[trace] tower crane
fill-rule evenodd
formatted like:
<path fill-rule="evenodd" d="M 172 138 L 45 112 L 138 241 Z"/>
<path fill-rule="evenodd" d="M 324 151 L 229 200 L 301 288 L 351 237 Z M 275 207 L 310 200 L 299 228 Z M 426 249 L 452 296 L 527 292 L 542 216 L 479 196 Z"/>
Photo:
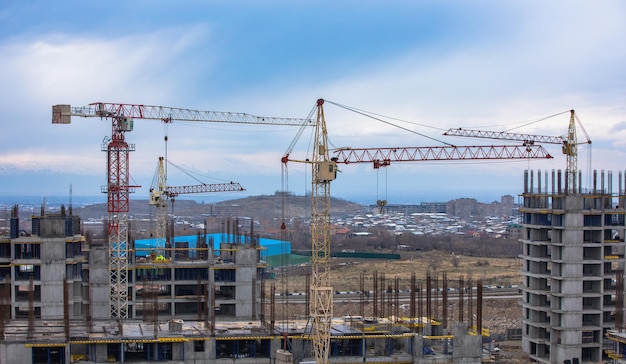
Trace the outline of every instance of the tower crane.
<path fill-rule="evenodd" d="M 457 128 L 451 128 L 442 135 L 453 136 L 480 138 L 504 140 L 511 140 L 522 141 L 525 146 L 537 143 L 554 144 L 562 144 L 562 153 L 566 155 L 566 163 L 567 189 L 569 192 L 576 191 L 576 177 L 577 169 L 578 145 L 583 144 L 591 144 L 591 141 L 580 121 L 577 117 L 574 110 L 570 110 L 570 119 L 566 136 L 548 136 L 519 133 L 503 132 L 487 131 Z M 586 142 L 579 142 L 577 138 L 576 127 L 576 120 L 586 137 Z"/>
<path fill-rule="evenodd" d="M 86 106 L 76 107 L 66 104 L 52 105 L 52 124 L 69 124 L 72 117 L 98 118 L 110 120 L 112 127 L 111 137 L 106 139 L 101 148 L 107 153 L 107 185 L 102 188 L 102 192 L 107 194 L 107 203 L 108 221 L 107 226 L 110 281 L 110 318 L 124 319 L 129 317 L 128 296 L 129 287 L 128 272 L 128 216 L 131 194 L 137 186 L 129 185 L 129 153 L 135 150 L 135 146 L 126 142 L 125 134 L 133 130 L 135 119 L 159 120 L 164 123 L 170 123 L 175 120 L 194 122 L 212 122 L 244 124 L 299 126 L 311 124 L 311 120 L 290 118 L 262 117 L 243 113 L 195 110 L 171 107 L 99 102 L 95 102 Z"/>
<path fill-rule="evenodd" d="M 293 142 L 281 160 L 284 165 L 290 162 L 308 163 L 312 166 L 311 257 L 311 300 L 309 311 L 311 322 L 311 337 L 316 364 L 328 363 L 330 348 L 332 314 L 333 310 L 330 257 L 331 224 L 330 213 L 330 183 L 335 180 L 339 164 L 364 163 L 372 163 L 374 168 L 388 167 L 392 162 L 407 162 L 457 160 L 520 159 L 547 159 L 552 158 L 543 147 L 531 145 L 522 147 L 518 146 L 472 146 L 369 148 L 340 148 L 333 151 L 335 155 L 331 157 L 328 145 L 328 136 L 323 107 L 324 99 L 318 99 L 316 104 L 317 108 L 313 152 L 312 157 L 304 159 L 290 159 Z"/>
<path fill-rule="evenodd" d="M 165 164 L 167 162 L 164 157 L 159 157 L 157 169 L 155 186 L 150 189 L 150 197 L 149 204 L 156 207 L 156 248 L 159 250 L 166 248 L 167 213 L 169 201 L 174 202 L 175 197 L 181 194 L 200 193 L 227 192 L 242 191 L 246 190 L 238 183 L 234 182 L 214 184 L 206 184 L 175 186 L 168 186 Z"/>

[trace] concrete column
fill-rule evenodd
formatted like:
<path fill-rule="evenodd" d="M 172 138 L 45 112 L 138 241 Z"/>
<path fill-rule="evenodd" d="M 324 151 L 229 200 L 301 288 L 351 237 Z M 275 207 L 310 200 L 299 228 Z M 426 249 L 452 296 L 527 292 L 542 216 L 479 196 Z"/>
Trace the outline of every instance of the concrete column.
<path fill-rule="evenodd" d="M 91 354 L 90 353 L 91 357 L 90 359 L 94 360 L 96 362 L 106 362 L 107 360 L 107 344 L 100 344 L 95 346 L 95 353 Z"/>
<path fill-rule="evenodd" d="M 482 361 L 482 335 L 477 335 L 473 336 L 468 334 L 468 326 L 463 323 L 455 323 L 452 328 L 452 332 L 454 336 L 453 341 L 453 359 L 454 363 L 471 364 L 480 364 Z"/>
<path fill-rule="evenodd" d="M 172 360 L 183 360 L 184 356 L 184 353 L 188 353 L 185 347 L 184 346 L 185 342 L 182 343 L 172 343 Z M 193 346 L 191 352 L 192 354 L 193 352 Z"/>
<path fill-rule="evenodd" d="M 412 361 L 416 362 L 419 362 L 418 358 L 422 358 L 423 344 L 423 337 L 420 335 L 416 335 L 411 339 L 413 342 L 413 351 L 412 356 L 414 360 Z"/>
<path fill-rule="evenodd" d="M 216 341 L 213 337 L 213 339 L 209 340 L 206 341 L 205 348 L 205 353 L 209 352 L 207 356 L 209 360 L 216 360 Z"/>

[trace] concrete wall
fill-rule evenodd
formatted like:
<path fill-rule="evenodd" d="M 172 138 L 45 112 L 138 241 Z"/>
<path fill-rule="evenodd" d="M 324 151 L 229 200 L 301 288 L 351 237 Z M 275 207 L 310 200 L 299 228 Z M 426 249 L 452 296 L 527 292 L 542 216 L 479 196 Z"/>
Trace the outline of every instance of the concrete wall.
<path fill-rule="evenodd" d="M 44 239 L 41 249 L 41 319 L 63 317 L 64 313 L 64 282 L 66 271 L 65 257 L 66 255 L 65 237 L 53 238 Z M 61 225 L 64 230 L 64 220 L 61 221 L 63 224 L 47 224 L 51 222 L 59 223 L 55 220 L 50 221 L 44 220 L 41 227 L 49 225 L 54 226 Z"/>
<path fill-rule="evenodd" d="M 28 348 L 22 343 L 11 344 L 7 343 L 7 344 L 0 345 L 0 363 L 27 363 L 32 362 L 32 352 L 30 348 Z"/>
<path fill-rule="evenodd" d="M 468 334 L 468 326 L 464 323 L 454 323 L 452 326 L 452 334 L 454 335 L 453 342 L 453 359 L 454 363 L 471 364 L 480 364 L 482 361 L 482 336 L 478 335 L 473 336 Z"/>
<path fill-rule="evenodd" d="M 65 216 L 56 218 L 48 217 L 44 219 L 40 219 L 40 229 L 39 236 L 43 238 L 61 238 L 65 237 Z"/>
<path fill-rule="evenodd" d="M 110 292 L 109 287 L 108 252 L 106 245 L 91 245 L 89 253 L 89 286 L 86 288 L 90 290 L 89 297 L 91 314 L 93 319 L 106 319 L 110 318 L 110 307 L 109 300 Z"/>
<path fill-rule="evenodd" d="M 253 284 L 256 284 L 256 275 L 257 253 L 257 249 L 242 249 L 237 252 L 237 257 L 236 261 L 238 266 L 236 279 L 237 283 L 236 288 L 236 296 L 237 300 L 236 313 L 237 318 L 244 319 L 254 320 L 257 318 L 253 316 L 253 305 L 256 304 L 256 297 L 252 296 L 255 291 L 257 296 L 260 292 L 256 288 L 253 290 Z"/>

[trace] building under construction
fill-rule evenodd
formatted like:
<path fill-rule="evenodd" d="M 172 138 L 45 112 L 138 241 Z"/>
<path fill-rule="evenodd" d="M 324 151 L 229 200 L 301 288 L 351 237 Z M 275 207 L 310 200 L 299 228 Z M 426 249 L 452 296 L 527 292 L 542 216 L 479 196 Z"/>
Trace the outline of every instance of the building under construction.
<path fill-rule="evenodd" d="M 588 190 L 582 190 L 582 174 L 574 172 L 552 171 L 525 172 L 522 213 L 524 227 L 522 240 L 523 280 L 522 314 L 523 324 L 523 349 L 533 361 L 544 363 L 597 363 L 606 361 L 624 363 L 626 335 L 623 331 L 624 284 L 623 280 L 625 256 L 626 174 L 619 173 L 617 190 L 613 189 L 613 174 L 609 172 L 592 173 Z"/>
<path fill-rule="evenodd" d="M 0 274 L 3 278 L 0 287 L 0 363 L 67 363 L 79 361 L 90 363 L 118 362 L 139 363 L 158 361 L 184 363 L 294 363 L 312 360 L 311 328 L 307 317 L 286 317 L 282 295 L 277 294 L 273 281 L 267 280 L 267 265 L 261 258 L 261 248 L 254 236 L 242 237 L 221 244 L 219 250 L 200 236 L 193 253 L 172 251 L 145 257 L 136 254 L 130 241 L 128 319 L 111 318 L 111 291 L 108 247 L 104 242 L 92 241 L 80 233 L 81 220 L 63 208 L 60 213 L 48 214 L 42 208 L 40 216 L 32 216 L 30 232 L 20 228 L 17 205 L 10 216 L 10 236 L 0 237 Z M 458 322 L 448 322 L 448 281 L 426 278 L 421 284 L 413 276 L 410 293 L 403 292 L 403 302 L 410 306 L 410 315 L 400 316 L 400 289 L 387 289 L 384 275 L 375 274 L 373 289 L 365 287 L 362 279 L 359 297 L 361 314 L 333 319 L 329 362 L 381 362 L 410 363 L 431 362 L 480 363 L 484 357 L 484 348 L 489 345 L 488 334 L 481 326 L 481 283 L 474 289 L 460 280 L 456 297 L 459 307 Z M 365 306 L 372 304 L 374 315 L 365 317 Z"/>

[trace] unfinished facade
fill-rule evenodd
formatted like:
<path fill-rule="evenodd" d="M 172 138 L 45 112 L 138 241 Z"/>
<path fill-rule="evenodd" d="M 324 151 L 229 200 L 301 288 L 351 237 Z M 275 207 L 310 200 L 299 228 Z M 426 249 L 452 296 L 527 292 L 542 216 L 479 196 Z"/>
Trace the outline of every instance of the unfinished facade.
<path fill-rule="evenodd" d="M 568 175 L 553 170 L 549 173 L 526 171 L 521 212 L 524 226 L 521 239 L 523 267 L 523 294 L 522 301 L 523 335 L 522 346 L 524 351 L 533 361 L 545 363 L 596 363 L 608 358 L 606 337 L 608 331 L 622 324 L 624 251 L 625 217 L 624 182 L 620 172 L 617 192 L 612 189 L 613 177 L 611 172 L 592 173 L 590 189 L 584 191 L 581 187 L 581 174 Z"/>
<path fill-rule="evenodd" d="M 31 232 L 20 230 L 17 211 L 12 214 L 10 236 L 0 237 L 0 271 L 4 278 L 0 283 L 0 363 L 62 364 L 71 362 L 98 363 L 114 362 L 123 363 L 173 362 L 180 363 L 279 363 L 304 362 L 312 357 L 310 326 L 306 318 L 287 317 L 281 303 L 288 303 L 289 296 L 277 295 L 273 284 L 267 296 L 264 281 L 266 264 L 261 258 L 259 245 L 252 238 L 230 239 L 214 251 L 212 242 L 199 244 L 192 253 L 184 247 L 146 256 L 131 255 L 129 279 L 129 319 L 111 319 L 108 248 L 104 242 L 93 242 L 78 232 L 81 226 L 79 218 L 65 213 L 47 214 L 42 210 L 41 215 L 31 217 Z M 374 284 L 375 317 L 354 316 L 332 319 L 331 362 L 389 362 L 402 363 L 441 362 L 479 364 L 484 357 L 484 339 L 480 321 L 473 327 L 473 320 L 447 324 L 447 310 L 434 308 L 433 302 L 447 302 L 446 282 L 440 292 L 427 276 L 425 291 L 412 277 L 411 318 L 400 317 L 398 279 L 392 294 L 388 294 L 383 275 L 378 288 Z M 366 299 L 363 280 L 359 297 L 362 312 Z"/>
<path fill-rule="evenodd" d="M 107 246 L 102 242 L 89 242 L 80 232 L 80 218 L 66 213 L 47 214 L 42 210 L 41 215 L 31 217 L 31 231 L 21 230 L 16 205 L 10 223 L 10 235 L 0 238 L 0 329 L 0 362 L 21 362 L 28 357 L 34 363 L 65 363 L 77 358 L 92 357 L 96 362 L 122 359 L 124 350 L 120 337 L 127 326 L 127 334 L 141 340 L 140 350 L 135 344 L 131 349 L 129 356 L 165 360 L 174 357 L 172 343 L 180 339 L 156 339 L 162 323 L 171 320 L 193 320 L 208 333 L 214 332 L 215 326 L 207 323 L 217 321 L 255 321 L 259 319 L 261 277 L 265 274 L 266 264 L 260 260 L 260 248 L 251 237 L 232 238 L 230 243 L 222 243 L 219 250 L 214 250 L 211 244 L 201 243 L 191 255 L 188 249 L 174 249 L 161 259 L 132 256 L 129 266 L 129 320 L 123 323 L 110 318 L 110 294 Z M 142 328 L 148 321 L 154 332 L 143 347 L 148 328 Z M 100 342 L 118 334 L 117 344 Z M 180 338 L 181 331 L 175 323 L 172 331 Z M 200 345 L 196 343 L 195 351 L 200 352 Z M 70 342 L 78 343 L 70 350 Z M 140 328 L 134 335 L 133 328 Z"/>

